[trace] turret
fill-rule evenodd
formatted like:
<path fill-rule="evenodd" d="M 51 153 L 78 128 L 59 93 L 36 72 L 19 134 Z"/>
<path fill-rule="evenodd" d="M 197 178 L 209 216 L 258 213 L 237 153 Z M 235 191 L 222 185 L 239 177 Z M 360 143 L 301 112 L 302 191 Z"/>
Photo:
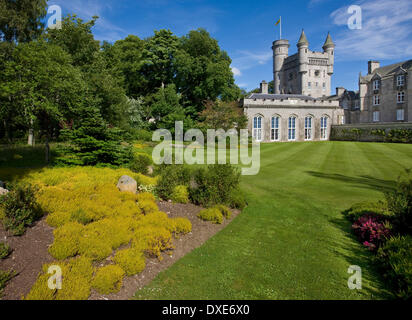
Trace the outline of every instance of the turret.
<path fill-rule="evenodd" d="M 335 45 L 330 35 L 330 33 L 328 33 L 326 40 L 323 46 L 324 53 L 327 53 L 329 61 L 328 62 L 328 74 L 331 75 L 334 73 L 334 53 Z"/>
<path fill-rule="evenodd" d="M 309 43 L 305 34 L 304 30 L 302 30 L 302 33 L 299 40 L 297 44 L 298 49 L 299 61 L 299 72 L 302 73 L 307 73 L 308 71 L 308 59 Z"/>
<path fill-rule="evenodd" d="M 275 94 L 281 94 L 281 90 L 280 86 L 281 82 L 281 79 L 283 79 L 283 67 L 285 59 L 288 57 L 290 44 L 289 46 L 289 40 L 278 40 L 274 42 L 273 41 L 272 51 L 273 49 L 274 69 L 274 90 Z"/>

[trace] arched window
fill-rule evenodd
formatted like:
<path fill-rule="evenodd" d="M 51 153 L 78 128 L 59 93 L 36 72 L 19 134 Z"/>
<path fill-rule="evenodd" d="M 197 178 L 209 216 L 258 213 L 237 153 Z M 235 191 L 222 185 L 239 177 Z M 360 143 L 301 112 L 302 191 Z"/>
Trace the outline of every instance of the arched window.
<path fill-rule="evenodd" d="M 273 116 L 271 120 L 271 140 L 274 141 L 279 141 L 280 139 L 280 117 L 278 116 Z"/>
<path fill-rule="evenodd" d="M 294 116 L 290 116 L 288 122 L 288 140 L 291 141 L 295 141 L 296 139 L 296 117 Z"/>
<path fill-rule="evenodd" d="M 253 138 L 257 141 L 259 142 L 263 140 L 263 118 L 260 116 L 256 116 L 255 118 L 254 116 L 253 129 Z"/>
<path fill-rule="evenodd" d="M 327 140 L 328 138 L 328 117 L 325 116 L 321 118 L 321 140 Z"/>
<path fill-rule="evenodd" d="M 310 116 L 309 116 L 305 118 L 305 140 L 312 140 L 312 128 L 313 118 Z"/>

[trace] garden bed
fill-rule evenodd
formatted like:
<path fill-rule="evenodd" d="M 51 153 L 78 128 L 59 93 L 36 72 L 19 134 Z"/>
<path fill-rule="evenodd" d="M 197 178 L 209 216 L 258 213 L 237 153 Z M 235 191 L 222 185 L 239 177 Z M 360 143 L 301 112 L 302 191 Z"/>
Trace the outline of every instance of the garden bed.
<path fill-rule="evenodd" d="M 119 293 L 108 295 L 102 295 L 93 290 L 89 299 L 94 300 L 125 300 L 130 299 L 137 290 L 150 283 L 155 278 L 157 274 L 171 266 L 181 258 L 196 248 L 201 246 L 206 241 L 228 225 L 239 213 L 237 210 L 233 211 L 233 218 L 229 220 L 225 220 L 223 224 L 219 225 L 214 224 L 200 220 L 197 215 L 203 208 L 190 204 L 175 204 L 167 202 L 158 202 L 160 210 L 167 213 L 170 218 L 182 217 L 190 220 L 192 224 L 192 232 L 174 241 L 175 247 L 171 256 L 163 253 L 164 260 L 160 261 L 156 258 L 148 258 L 146 261 L 146 267 L 143 272 L 135 276 L 125 278 L 121 289 Z M 0 227 L 0 239 L 7 237 L 7 241 L 14 250 L 8 258 L 0 262 L 0 268 L 5 270 L 14 269 L 18 274 L 9 282 L 4 291 L 2 299 L 7 300 L 17 300 L 28 294 L 44 264 L 52 262 L 54 260 L 48 252 L 48 248 L 53 242 L 53 228 L 47 225 L 44 218 L 33 227 L 28 229 L 22 237 L 9 237 L 1 224 Z"/>

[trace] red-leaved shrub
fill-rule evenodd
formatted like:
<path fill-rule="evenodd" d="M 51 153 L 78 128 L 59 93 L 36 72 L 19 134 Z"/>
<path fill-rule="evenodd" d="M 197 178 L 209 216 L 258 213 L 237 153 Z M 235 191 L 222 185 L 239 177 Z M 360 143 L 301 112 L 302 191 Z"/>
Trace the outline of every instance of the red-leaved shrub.
<path fill-rule="evenodd" d="M 372 251 L 376 251 L 386 238 L 390 236 L 391 232 L 389 228 L 385 226 L 385 223 L 381 221 L 378 217 L 371 215 L 365 215 L 358 219 L 353 225 L 354 232 L 358 237 L 361 242 Z"/>

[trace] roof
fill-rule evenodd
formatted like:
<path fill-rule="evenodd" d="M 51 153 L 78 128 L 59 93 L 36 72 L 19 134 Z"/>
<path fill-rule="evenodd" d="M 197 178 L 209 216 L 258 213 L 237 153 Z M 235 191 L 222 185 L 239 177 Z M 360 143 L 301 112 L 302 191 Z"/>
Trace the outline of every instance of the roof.
<path fill-rule="evenodd" d="M 328 33 L 326 40 L 323 46 L 324 48 L 328 47 L 335 46 L 335 45 L 331 37 L 330 33 Z"/>
<path fill-rule="evenodd" d="M 246 99 L 254 99 L 279 100 L 283 100 L 292 99 L 297 100 L 328 100 L 325 98 L 320 98 L 316 99 L 312 97 L 303 95 L 289 94 L 269 94 L 253 93 Z"/>
<path fill-rule="evenodd" d="M 361 76 L 360 78 L 361 82 L 368 82 L 377 74 L 378 74 L 382 77 L 391 76 L 391 75 L 395 75 L 397 71 L 401 68 L 408 71 L 412 71 L 412 60 L 408 60 L 406 61 L 405 61 L 386 66 L 379 68 L 378 68 L 371 74 L 369 74 L 365 76 Z"/>
<path fill-rule="evenodd" d="M 304 30 L 302 30 L 302 33 L 298 42 L 298 46 L 301 45 L 309 45 L 309 43 L 305 34 Z"/>

